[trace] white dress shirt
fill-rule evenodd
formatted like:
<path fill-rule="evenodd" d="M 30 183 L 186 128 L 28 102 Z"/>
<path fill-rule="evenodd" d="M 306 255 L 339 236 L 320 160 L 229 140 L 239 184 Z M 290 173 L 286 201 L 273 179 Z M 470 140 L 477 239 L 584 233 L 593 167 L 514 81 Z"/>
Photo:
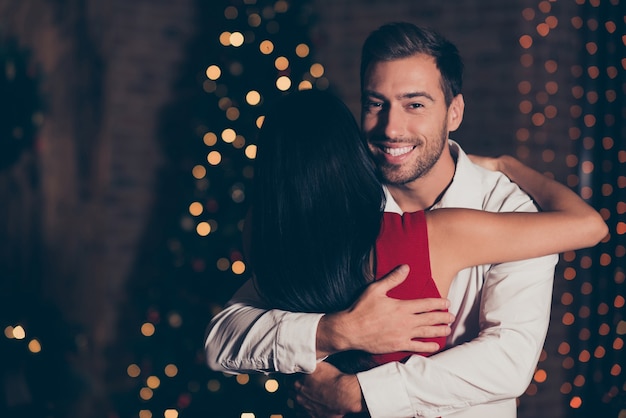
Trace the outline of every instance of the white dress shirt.
<path fill-rule="evenodd" d="M 357 374 L 366 404 L 372 417 L 516 418 L 516 398 L 525 391 L 533 375 L 548 329 L 554 272 L 558 256 L 552 255 L 518 262 L 479 266 L 461 271 L 452 283 L 448 297 L 451 302 L 450 310 L 456 317 L 445 350 L 429 357 L 414 355 L 405 363 L 389 363 Z M 215 370 L 233 373 L 256 372 L 309 373 L 314 371 L 317 362 L 315 349 L 317 324 L 322 315 L 266 310 L 253 286 L 249 280 L 233 297 L 222 311 L 211 320 L 205 342 L 208 366 Z M 493 211 L 537 211 L 530 198 L 500 173 L 485 170 L 473 164 L 455 142 L 450 141 L 452 152 L 457 157 L 456 172 L 452 183 L 435 207 L 460 207 Z M 403 213 L 387 191 L 386 211 Z"/>

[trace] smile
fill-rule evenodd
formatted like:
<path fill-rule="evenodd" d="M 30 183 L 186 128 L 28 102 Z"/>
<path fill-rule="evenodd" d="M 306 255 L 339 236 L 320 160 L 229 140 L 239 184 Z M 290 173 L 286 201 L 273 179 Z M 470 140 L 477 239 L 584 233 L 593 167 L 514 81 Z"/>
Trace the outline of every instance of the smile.
<path fill-rule="evenodd" d="M 407 147 L 395 148 L 383 148 L 383 151 L 388 154 L 392 156 L 398 156 L 403 155 L 408 153 L 414 149 L 414 146 L 405 146 Z"/>

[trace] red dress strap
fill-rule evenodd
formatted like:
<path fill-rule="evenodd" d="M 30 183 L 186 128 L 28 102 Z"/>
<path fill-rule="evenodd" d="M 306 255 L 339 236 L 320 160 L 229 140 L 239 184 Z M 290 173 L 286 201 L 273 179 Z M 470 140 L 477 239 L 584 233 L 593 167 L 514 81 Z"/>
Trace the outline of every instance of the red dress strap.
<path fill-rule="evenodd" d="M 379 279 L 401 264 L 409 265 L 410 271 L 406 280 L 388 292 L 388 296 L 402 300 L 433 297 L 440 298 L 440 294 L 432 277 L 430 263 L 426 220 L 424 211 L 420 211 L 401 214 L 384 212 L 381 230 L 376 243 L 376 278 Z M 412 354 L 430 355 L 430 353 L 397 352 L 378 355 L 374 355 L 374 360 L 381 364 L 393 361 L 403 361 Z M 444 347 L 446 339 L 445 337 L 419 339 L 422 341 L 433 341 L 439 343 L 440 347 Z"/>

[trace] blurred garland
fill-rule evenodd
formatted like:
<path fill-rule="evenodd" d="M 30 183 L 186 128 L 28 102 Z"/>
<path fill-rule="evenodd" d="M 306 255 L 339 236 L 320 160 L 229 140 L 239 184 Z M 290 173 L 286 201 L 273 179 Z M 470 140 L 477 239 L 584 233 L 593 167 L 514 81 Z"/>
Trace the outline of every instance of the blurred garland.
<path fill-rule="evenodd" d="M 14 39 L 5 39 L 0 37 L 0 172 L 18 161 L 23 152 L 33 147 L 38 129 L 42 118 L 41 111 L 41 101 L 38 89 L 39 85 L 38 74 L 35 67 L 30 61 L 28 53 L 19 47 Z"/>

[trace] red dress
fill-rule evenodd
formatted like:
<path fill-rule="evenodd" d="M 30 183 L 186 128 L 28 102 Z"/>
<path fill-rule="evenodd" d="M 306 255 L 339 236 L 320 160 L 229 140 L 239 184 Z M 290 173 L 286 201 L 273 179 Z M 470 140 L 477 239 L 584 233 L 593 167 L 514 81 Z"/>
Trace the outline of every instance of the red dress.
<path fill-rule="evenodd" d="M 381 230 L 376 242 L 376 278 L 379 279 L 401 264 L 406 264 L 410 266 L 410 272 L 405 281 L 388 292 L 388 296 L 398 299 L 437 298 L 441 297 L 431 274 L 426 221 L 424 211 L 400 214 L 385 212 L 382 221 Z M 432 353 L 395 352 L 381 355 L 373 355 L 374 360 L 379 364 L 395 361 L 402 361 L 406 359 L 412 354 L 428 355 Z M 436 341 L 443 349 L 446 341 L 446 337 L 419 339 L 423 341 Z"/>

